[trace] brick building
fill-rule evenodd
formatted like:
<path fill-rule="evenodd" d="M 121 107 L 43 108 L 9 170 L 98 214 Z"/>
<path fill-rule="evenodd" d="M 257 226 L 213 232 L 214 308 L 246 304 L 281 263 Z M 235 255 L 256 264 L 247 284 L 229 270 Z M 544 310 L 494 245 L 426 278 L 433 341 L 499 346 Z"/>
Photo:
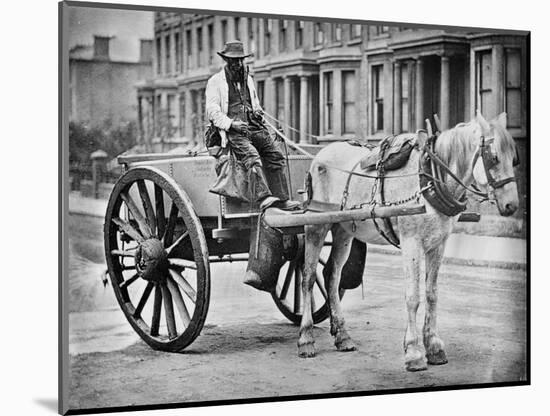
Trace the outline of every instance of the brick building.
<path fill-rule="evenodd" d="M 201 140 L 204 124 L 204 91 L 208 78 L 222 67 L 223 61 L 215 52 L 221 50 L 225 41 L 238 39 L 244 42 L 246 51 L 255 53 L 248 61 L 264 110 L 281 122 L 287 134 L 299 142 L 324 142 L 354 137 L 378 139 L 392 133 L 414 130 L 424 126 L 423 120 L 434 113 L 439 113 L 444 128 L 472 118 L 477 107 L 488 119 L 503 111 L 507 111 L 510 130 L 517 140 L 524 142 L 526 137 L 526 69 L 527 51 L 526 36 L 439 29 L 424 29 L 360 24 L 326 23 L 309 21 L 157 12 L 154 19 L 153 78 L 138 84 L 138 104 L 142 138 L 149 143 L 162 136 L 163 141 L 177 143 L 181 137 Z"/>
<path fill-rule="evenodd" d="M 118 123 L 128 121 L 137 121 L 137 108 L 135 97 L 135 85 L 139 80 L 150 78 L 152 74 L 152 40 L 142 39 L 140 43 L 140 56 L 138 61 L 118 60 L 113 60 L 110 55 L 110 44 L 113 39 L 108 36 L 94 36 L 94 45 L 77 45 L 71 48 L 69 55 L 69 94 L 70 98 L 69 111 L 71 121 L 84 122 L 90 125 L 100 126 L 106 122 Z"/>

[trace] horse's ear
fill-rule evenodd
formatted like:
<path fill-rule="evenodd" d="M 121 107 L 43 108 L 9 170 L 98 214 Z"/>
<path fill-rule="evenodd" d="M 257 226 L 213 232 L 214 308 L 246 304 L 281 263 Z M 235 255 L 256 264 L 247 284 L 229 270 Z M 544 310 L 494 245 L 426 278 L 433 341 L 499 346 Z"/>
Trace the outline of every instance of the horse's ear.
<path fill-rule="evenodd" d="M 502 112 L 502 113 L 498 115 L 496 119 L 499 124 L 500 124 L 502 128 L 506 130 L 507 126 L 507 114 L 506 112 Z"/>
<path fill-rule="evenodd" d="M 480 126 L 482 130 L 482 134 L 487 137 L 490 133 L 490 129 L 491 129 L 489 124 L 478 109 L 476 111 L 476 120 Z"/>
<path fill-rule="evenodd" d="M 426 125 L 427 133 L 430 138 L 433 134 L 433 132 L 430 120 L 428 119 L 425 120 Z"/>
<path fill-rule="evenodd" d="M 416 133 L 417 139 L 417 145 L 419 149 L 422 149 L 425 145 L 427 141 L 429 136 L 427 131 L 422 129 L 418 129 Z"/>

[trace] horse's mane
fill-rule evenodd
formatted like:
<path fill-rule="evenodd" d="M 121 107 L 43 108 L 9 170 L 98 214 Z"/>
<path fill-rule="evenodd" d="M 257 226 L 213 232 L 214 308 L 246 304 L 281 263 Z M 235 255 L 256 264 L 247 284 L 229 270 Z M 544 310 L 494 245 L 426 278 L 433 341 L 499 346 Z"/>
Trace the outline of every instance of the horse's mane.
<path fill-rule="evenodd" d="M 507 155 L 514 154 L 515 148 L 515 143 L 511 135 L 507 129 L 503 128 L 499 122 L 495 120 L 491 120 L 490 125 L 494 128 L 496 133 L 495 138 L 495 145 L 496 143 L 498 153 L 502 155 Z"/>
<path fill-rule="evenodd" d="M 436 151 L 438 155 L 445 163 L 449 165 L 454 163 L 457 169 L 457 173 L 461 175 L 465 174 L 470 165 L 470 160 L 467 156 L 475 151 L 481 132 L 480 126 L 473 120 L 467 123 L 459 123 L 453 128 L 442 132 L 437 140 Z"/>
<path fill-rule="evenodd" d="M 472 153 L 478 145 L 481 135 L 481 128 L 475 119 L 465 123 L 459 123 L 455 127 L 441 133 L 438 139 L 437 144 L 436 151 L 441 159 L 448 164 L 455 163 L 459 175 L 465 174 L 470 165 L 470 161 L 466 156 Z M 495 132 L 495 143 L 498 154 L 503 155 L 512 155 L 515 147 L 514 140 L 508 131 L 496 120 L 491 120 L 489 123 L 493 128 Z"/>

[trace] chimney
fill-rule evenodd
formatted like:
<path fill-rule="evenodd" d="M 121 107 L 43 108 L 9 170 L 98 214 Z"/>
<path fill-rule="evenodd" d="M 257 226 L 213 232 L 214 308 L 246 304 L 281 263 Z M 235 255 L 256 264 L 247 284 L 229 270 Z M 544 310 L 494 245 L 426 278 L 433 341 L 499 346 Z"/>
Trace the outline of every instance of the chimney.
<path fill-rule="evenodd" d="M 139 61 L 143 63 L 148 63 L 152 62 L 152 56 L 153 40 L 149 39 L 140 39 L 140 54 Z"/>
<path fill-rule="evenodd" d="M 94 59 L 109 60 L 109 45 L 111 37 L 94 35 Z"/>

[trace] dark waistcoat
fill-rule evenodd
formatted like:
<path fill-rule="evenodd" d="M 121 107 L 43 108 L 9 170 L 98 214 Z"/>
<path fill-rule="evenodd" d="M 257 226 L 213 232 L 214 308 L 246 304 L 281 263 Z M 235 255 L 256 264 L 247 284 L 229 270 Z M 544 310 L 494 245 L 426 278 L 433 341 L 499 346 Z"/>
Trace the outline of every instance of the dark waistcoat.
<path fill-rule="evenodd" d="M 237 119 L 242 121 L 249 122 L 248 115 L 252 110 L 250 95 L 246 81 L 242 82 L 240 90 L 237 87 L 237 83 L 230 78 L 230 75 L 226 67 L 225 73 L 229 88 L 228 107 L 228 112 L 227 116 L 232 119 Z"/>

